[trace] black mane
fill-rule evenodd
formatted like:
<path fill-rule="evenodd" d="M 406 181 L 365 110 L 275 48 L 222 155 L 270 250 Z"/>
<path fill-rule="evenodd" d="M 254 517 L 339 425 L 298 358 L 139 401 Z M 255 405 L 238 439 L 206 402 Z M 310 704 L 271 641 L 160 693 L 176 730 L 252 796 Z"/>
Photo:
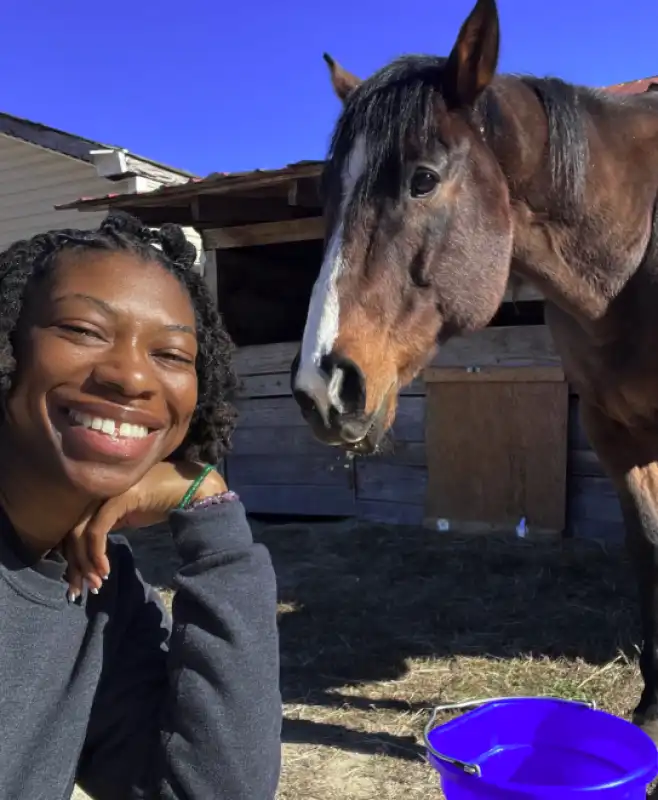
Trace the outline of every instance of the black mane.
<path fill-rule="evenodd" d="M 533 91 L 541 103 L 546 115 L 549 147 L 549 160 L 552 180 L 551 195 L 548 199 L 554 217 L 567 222 L 573 220 L 582 204 L 588 168 L 589 152 L 586 124 L 588 101 L 594 99 L 596 93 L 585 87 L 576 86 L 554 77 L 540 78 L 532 76 L 514 76 Z M 496 89 L 495 84 L 485 92 L 482 102 L 488 106 L 488 112 L 485 117 L 488 136 L 493 137 L 505 134 L 505 121 L 500 111 L 495 111 L 496 101 Z"/>
<path fill-rule="evenodd" d="M 373 197 L 375 187 L 396 192 L 402 183 L 404 165 L 414 158 L 413 151 L 438 137 L 437 112 L 446 107 L 441 90 L 446 58 L 418 55 L 407 55 L 395 60 L 358 86 L 347 99 L 332 138 L 324 178 L 326 191 L 340 184 L 341 171 L 358 135 L 365 135 L 369 149 L 365 177 L 357 188 L 357 203 Z M 605 103 L 630 102 L 627 98 L 622 99 L 590 88 L 573 85 L 559 79 L 514 76 L 534 91 L 545 111 L 548 125 L 549 155 L 553 186 L 551 204 L 557 216 L 566 219 L 578 213 L 586 180 L 589 156 L 586 122 L 588 113 Z M 476 108 L 477 122 L 483 124 L 486 138 L 490 141 L 505 134 L 506 125 L 495 83 L 482 94 Z"/>

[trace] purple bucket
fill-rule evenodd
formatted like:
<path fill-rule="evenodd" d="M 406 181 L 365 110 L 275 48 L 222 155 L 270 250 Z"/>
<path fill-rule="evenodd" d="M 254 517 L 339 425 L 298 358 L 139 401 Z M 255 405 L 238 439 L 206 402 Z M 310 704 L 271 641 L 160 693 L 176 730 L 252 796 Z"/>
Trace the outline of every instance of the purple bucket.
<path fill-rule="evenodd" d="M 474 701 L 435 708 L 425 731 L 425 741 L 429 763 L 437 770 L 446 800 L 610 800 L 645 800 L 647 787 L 658 776 L 658 751 L 652 740 L 636 726 L 622 719 L 594 708 L 593 704 L 548 697 L 517 697 Z M 474 709 L 442 725 L 435 726 L 437 713 L 460 708 Z"/>

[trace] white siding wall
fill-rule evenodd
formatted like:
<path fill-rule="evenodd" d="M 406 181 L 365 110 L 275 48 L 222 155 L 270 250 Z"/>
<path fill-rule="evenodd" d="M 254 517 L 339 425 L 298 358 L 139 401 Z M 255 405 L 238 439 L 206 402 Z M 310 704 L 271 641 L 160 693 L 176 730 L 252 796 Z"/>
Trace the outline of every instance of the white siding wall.
<path fill-rule="evenodd" d="M 96 227 L 103 218 L 105 213 L 81 213 L 75 210 L 56 211 L 54 205 L 69 202 L 83 196 L 94 196 L 116 192 L 131 191 L 131 182 L 127 180 L 115 183 L 99 177 L 93 165 L 69 157 L 4 135 L 0 135 L 0 248 L 4 248 L 15 241 L 51 229 L 67 227 L 89 228 Z"/>
<path fill-rule="evenodd" d="M 129 179 L 117 182 L 98 177 L 94 166 L 58 153 L 0 134 L 0 251 L 17 240 L 52 229 L 70 227 L 86 229 L 96 227 L 106 214 L 105 210 L 90 213 L 74 210 L 55 210 L 55 205 L 86 197 L 134 191 L 135 182 Z M 187 236 L 197 248 L 199 262 L 203 264 L 203 251 L 200 237 L 194 229 L 185 229 Z M 157 182 L 146 179 L 138 179 L 140 190 L 157 188 Z"/>

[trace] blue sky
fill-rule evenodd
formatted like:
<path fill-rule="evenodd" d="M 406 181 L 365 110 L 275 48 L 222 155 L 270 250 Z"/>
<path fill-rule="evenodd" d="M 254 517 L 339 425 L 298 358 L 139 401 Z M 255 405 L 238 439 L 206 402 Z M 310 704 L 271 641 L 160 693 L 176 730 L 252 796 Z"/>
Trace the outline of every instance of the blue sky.
<path fill-rule="evenodd" d="M 105 5 L 76 0 L 3 0 L 2 43 L 0 50 L 0 110 L 129 149 L 144 156 L 204 175 L 210 172 L 276 167 L 302 159 L 323 158 L 338 108 L 321 54 L 325 50 L 355 73 L 365 76 L 399 54 L 417 52 L 447 55 L 472 0 L 152 0 L 117 0 Z M 501 70 L 555 76 L 590 85 L 604 85 L 658 74 L 658 5 L 655 0 L 499 0 L 502 31 Z"/>

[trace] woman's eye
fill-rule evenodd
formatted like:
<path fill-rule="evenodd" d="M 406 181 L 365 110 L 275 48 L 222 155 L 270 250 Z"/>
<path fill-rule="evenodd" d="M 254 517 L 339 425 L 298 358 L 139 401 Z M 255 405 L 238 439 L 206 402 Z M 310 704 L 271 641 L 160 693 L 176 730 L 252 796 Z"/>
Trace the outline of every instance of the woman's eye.
<path fill-rule="evenodd" d="M 422 197 L 428 195 L 436 188 L 439 183 L 439 178 L 437 174 L 430 170 L 425 168 L 421 168 L 416 170 L 412 177 L 411 182 L 410 189 L 412 197 Z"/>
<path fill-rule="evenodd" d="M 58 327 L 62 330 L 80 336 L 91 337 L 99 339 L 102 338 L 97 331 L 91 329 L 83 326 L 71 324 L 60 324 Z"/>
<path fill-rule="evenodd" d="M 194 360 L 188 356 L 175 352 L 165 351 L 167 352 L 161 352 L 157 354 L 160 358 L 178 363 L 193 364 Z"/>

